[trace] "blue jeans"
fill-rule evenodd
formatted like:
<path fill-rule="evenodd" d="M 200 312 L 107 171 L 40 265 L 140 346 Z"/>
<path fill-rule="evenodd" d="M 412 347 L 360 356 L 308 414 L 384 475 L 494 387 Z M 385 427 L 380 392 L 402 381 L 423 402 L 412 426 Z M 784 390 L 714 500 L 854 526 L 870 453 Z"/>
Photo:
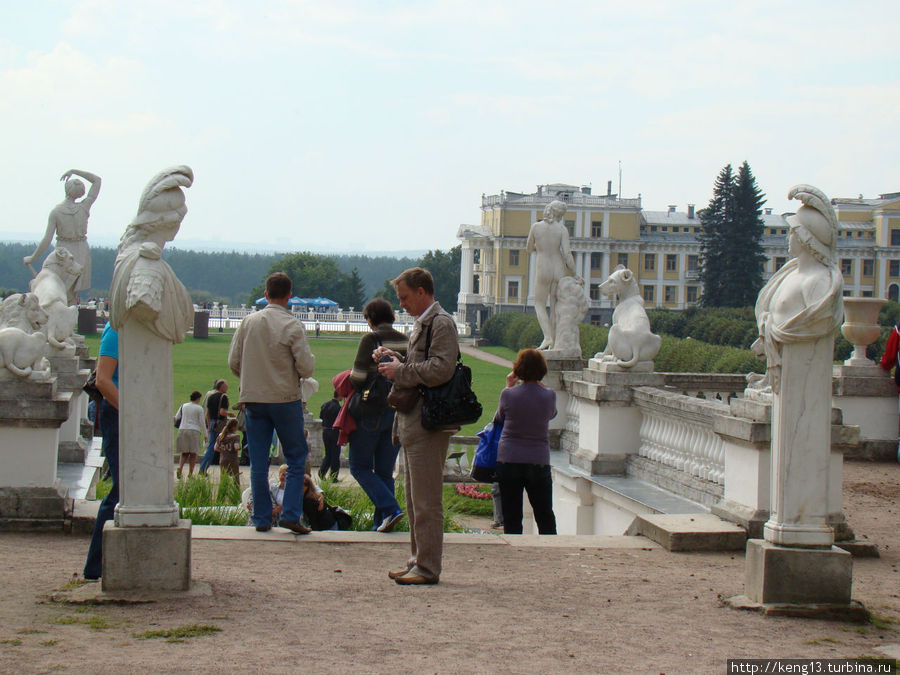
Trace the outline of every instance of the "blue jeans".
<path fill-rule="evenodd" d="M 245 408 L 245 419 L 250 465 L 250 477 L 253 507 L 252 520 L 255 526 L 266 526 L 272 523 L 272 503 L 269 488 L 269 453 L 274 431 L 281 443 L 284 456 L 288 466 L 285 483 L 281 520 L 298 523 L 302 514 L 303 479 L 308 451 L 308 446 L 305 439 L 302 407 L 301 400 L 283 403 L 246 403 Z"/>
<path fill-rule="evenodd" d="M 199 467 L 199 473 L 203 474 L 207 471 L 209 466 L 212 464 L 215 454 L 214 445 L 215 447 L 216 438 L 214 434 L 214 428 L 217 420 L 211 420 L 208 427 L 208 442 L 207 447 Z"/>
<path fill-rule="evenodd" d="M 83 573 L 84 579 L 99 579 L 102 573 L 102 541 L 104 524 L 114 516 L 115 508 L 119 500 L 119 432 L 118 423 L 119 417 L 118 410 L 106 401 L 102 400 L 99 406 L 99 420 L 102 437 L 102 449 L 109 467 L 110 474 L 112 479 L 112 486 L 110 491 L 100 504 L 94 526 L 89 549 Z"/>
<path fill-rule="evenodd" d="M 393 445 L 391 436 L 394 416 L 394 411 L 389 408 L 379 413 L 357 420 L 357 429 L 350 434 L 348 456 L 351 475 L 357 481 L 374 505 L 374 527 L 380 525 L 383 520 L 401 509 L 395 497 L 393 472 L 400 447 Z"/>

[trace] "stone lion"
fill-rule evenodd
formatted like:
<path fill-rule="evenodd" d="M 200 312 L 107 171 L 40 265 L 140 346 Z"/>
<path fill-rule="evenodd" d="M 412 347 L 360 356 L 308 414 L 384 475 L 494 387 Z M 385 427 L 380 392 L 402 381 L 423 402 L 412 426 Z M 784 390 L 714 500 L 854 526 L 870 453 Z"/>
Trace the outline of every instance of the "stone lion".
<path fill-rule="evenodd" d="M 70 343 L 77 319 L 77 307 L 69 306 L 74 300 L 74 289 L 83 268 L 66 248 L 57 247 L 45 260 L 40 273 L 30 282 L 30 290 L 37 296 L 40 306 L 48 316 L 44 329 L 50 344 L 57 349 L 63 349 Z"/>
<path fill-rule="evenodd" d="M 44 356 L 47 340 L 42 332 L 28 333 L 18 328 L 7 327 L 0 329 L 0 368 L 5 368 L 4 373 L 8 372 L 22 378 L 43 373 L 49 370 L 49 363 Z M 4 377 L 9 378 L 9 374 Z"/>
<path fill-rule="evenodd" d="M 600 285 L 599 289 L 602 294 L 609 297 L 617 296 L 618 300 L 613 316 L 606 349 L 594 356 L 604 362 L 611 362 L 623 368 L 630 368 L 639 362 L 652 360 L 658 352 L 661 344 L 661 338 L 651 332 L 650 324 L 636 279 L 630 270 L 620 265 L 611 274 L 607 280 Z"/>
<path fill-rule="evenodd" d="M 29 333 L 39 330 L 45 325 L 48 319 L 48 315 L 41 307 L 37 296 L 32 293 L 19 293 L 8 296 L 0 304 L 0 327 L 14 327 Z"/>

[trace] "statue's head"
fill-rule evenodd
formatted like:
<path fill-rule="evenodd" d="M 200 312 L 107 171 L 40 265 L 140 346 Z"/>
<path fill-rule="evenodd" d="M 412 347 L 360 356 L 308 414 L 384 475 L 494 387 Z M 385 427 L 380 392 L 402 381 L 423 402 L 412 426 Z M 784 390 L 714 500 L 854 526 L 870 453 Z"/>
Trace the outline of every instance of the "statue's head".
<path fill-rule="evenodd" d="M 43 262 L 42 269 L 49 269 L 53 271 L 62 278 L 68 277 L 74 277 L 81 274 L 83 267 L 69 250 L 64 247 L 56 246 Z"/>
<path fill-rule="evenodd" d="M 543 209 L 543 219 L 557 221 L 561 220 L 564 216 L 567 210 L 567 205 L 563 202 L 559 200 L 553 200 Z"/>
<path fill-rule="evenodd" d="M 75 178 L 71 178 L 65 182 L 65 188 L 64 186 L 66 197 L 72 199 L 77 199 L 83 196 L 86 191 L 84 183 L 80 180 Z"/>
<path fill-rule="evenodd" d="M 795 214 L 786 219 L 790 227 L 791 234 L 795 236 L 803 248 L 824 265 L 834 265 L 835 251 L 838 235 L 838 226 L 836 216 L 829 200 L 816 188 L 806 185 L 797 185 L 789 193 L 789 198 L 799 198 L 803 203 Z"/>
<path fill-rule="evenodd" d="M 174 238 L 187 211 L 185 195 L 182 188 L 189 187 L 193 181 L 193 173 L 188 166 L 178 166 L 166 170 L 151 179 L 141 196 L 137 214 L 124 233 L 120 245 L 120 249 L 132 243 L 145 241 L 153 234 L 162 234 L 162 241 L 169 241 Z"/>

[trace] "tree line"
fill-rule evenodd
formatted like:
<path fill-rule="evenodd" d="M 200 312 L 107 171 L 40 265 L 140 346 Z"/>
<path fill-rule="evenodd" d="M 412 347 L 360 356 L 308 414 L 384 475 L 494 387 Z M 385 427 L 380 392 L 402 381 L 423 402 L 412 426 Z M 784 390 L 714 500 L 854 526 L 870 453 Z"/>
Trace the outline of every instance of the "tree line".
<path fill-rule="evenodd" d="M 184 250 L 171 246 L 164 249 L 163 256 L 189 291 L 194 303 L 217 302 L 234 305 L 251 303 L 262 295 L 263 282 L 268 274 L 274 271 L 285 271 L 293 278 L 295 295 L 303 297 L 328 297 L 346 308 L 352 307 L 361 308 L 367 300 L 376 295 L 385 295 L 397 306 L 396 296 L 386 292 L 390 281 L 406 268 L 418 265 L 428 267 L 435 276 L 440 292 L 440 303 L 449 311 L 455 311 L 459 282 L 460 246 L 447 251 L 433 250 L 418 258 L 404 257 L 298 253 L 256 253 Z M 0 296 L 27 290 L 33 275 L 22 262 L 23 257 L 33 252 L 35 244 L 0 242 Z M 82 298 L 107 297 L 117 250 L 110 247 L 91 247 L 92 287 L 82 294 Z M 40 269 L 43 258 L 32 264 L 36 271 Z"/>

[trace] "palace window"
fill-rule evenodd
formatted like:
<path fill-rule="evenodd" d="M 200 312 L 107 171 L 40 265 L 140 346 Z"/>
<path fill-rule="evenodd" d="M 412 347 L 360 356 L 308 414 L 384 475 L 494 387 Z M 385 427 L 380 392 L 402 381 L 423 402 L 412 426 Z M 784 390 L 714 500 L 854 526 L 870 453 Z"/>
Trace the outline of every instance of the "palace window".
<path fill-rule="evenodd" d="M 873 292 L 870 290 L 863 290 L 861 294 L 863 298 L 869 298 L 873 297 Z"/>
<path fill-rule="evenodd" d="M 677 271 L 677 254 L 666 254 L 665 264 L 666 266 L 666 272 L 673 272 Z"/>
<path fill-rule="evenodd" d="M 591 226 L 591 237 L 598 238 L 602 237 L 602 221 L 592 221 Z"/>
<path fill-rule="evenodd" d="M 853 260 L 848 258 L 841 258 L 840 261 L 841 272 L 843 276 L 848 276 L 852 275 L 853 271 Z"/>
<path fill-rule="evenodd" d="M 665 286 L 664 291 L 665 303 L 675 303 L 677 294 L 677 286 Z"/>
<path fill-rule="evenodd" d="M 656 268 L 655 265 L 656 254 L 649 253 L 644 255 L 644 271 L 655 271 Z"/>
<path fill-rule="evenodd" d="M 567 230 L 570 238 L 575 236 L 575 220 L 565 220 L 565 226 Z"/>
<path fill-rule="evenodd" d="M 510 301 L 514 300 L 518 300 L 519 296 L 519 281 L 508 281 L 507 296 Z"/>
<path fill-rule="evenodd" d="M 900 229 L 892 229 L 890 232 L 890 246 L 900 246 Z"/>
<path fill-rule="evenodd" d="M 473 282 L 472 286 L 474 295 L 480 293 L 480 275 L 473 275 Z"/>
<path fill-rule="evenodd" d="M 481 249 L 474 249 L 473 254 L 473 263 L 476 264 L 480 264 L 481 260 Z"/>
<path fill-rule="evenodd" d="M 599 291 L 600 284 L 590 284 L 589 291 L 589 296 L 591 300 L 600 300 L 600 289 Z"/>
<path fill-rule="evenodd" d="M 889 263 L 889 276 L 895 278 L 900 277 L 900 260 L 890 260 Z"/>
<path fill-rule="evenodd" d="M 776 271 L 782 267 L 783 267 L 787 260 L 787 257 L 778 256 L 780 257 L 775 257 L 774 262 L 774 270 Z"/>
<path fill-rule="evenodd" d="M 863 259 L 863 276 L 869 277 L 874 276 L 874 259 Z"/>
<path fill-rule="evenodd" d="M 699 256 L 695 255 L 687 255 L 687 271 L 692 272 L 697 272 L 699 264 Z"/>
<path fill-rule="evenodd" d="M 603 261 L 603 252 L 592 252 L 590 255 L 590 266 L 592 270 L 601 269 Z"/>
<path fill-rule="evenodd" d="M 696 303 L 698 298 L 698 286 L 686 286 L 686 303 Z"/>
<path fill-rule="evenodd" d="M 509 252 L 509 265 L 516 268 L 519 264 L 519 250 L 515 249 L 511 249 Z"/>
<path fill-rule="evenodd" d="M 646 285 L 642 287 L 642 292 L 643 298 L 646 303 L 650 303 L 654 302 L 654 295 L 655 287 L 650 285 Z"/>
<path fill-rule="evenodd" d="M 627 268 L 628 266 L 628 253 L 617 253 L 617 264 Z"/>

